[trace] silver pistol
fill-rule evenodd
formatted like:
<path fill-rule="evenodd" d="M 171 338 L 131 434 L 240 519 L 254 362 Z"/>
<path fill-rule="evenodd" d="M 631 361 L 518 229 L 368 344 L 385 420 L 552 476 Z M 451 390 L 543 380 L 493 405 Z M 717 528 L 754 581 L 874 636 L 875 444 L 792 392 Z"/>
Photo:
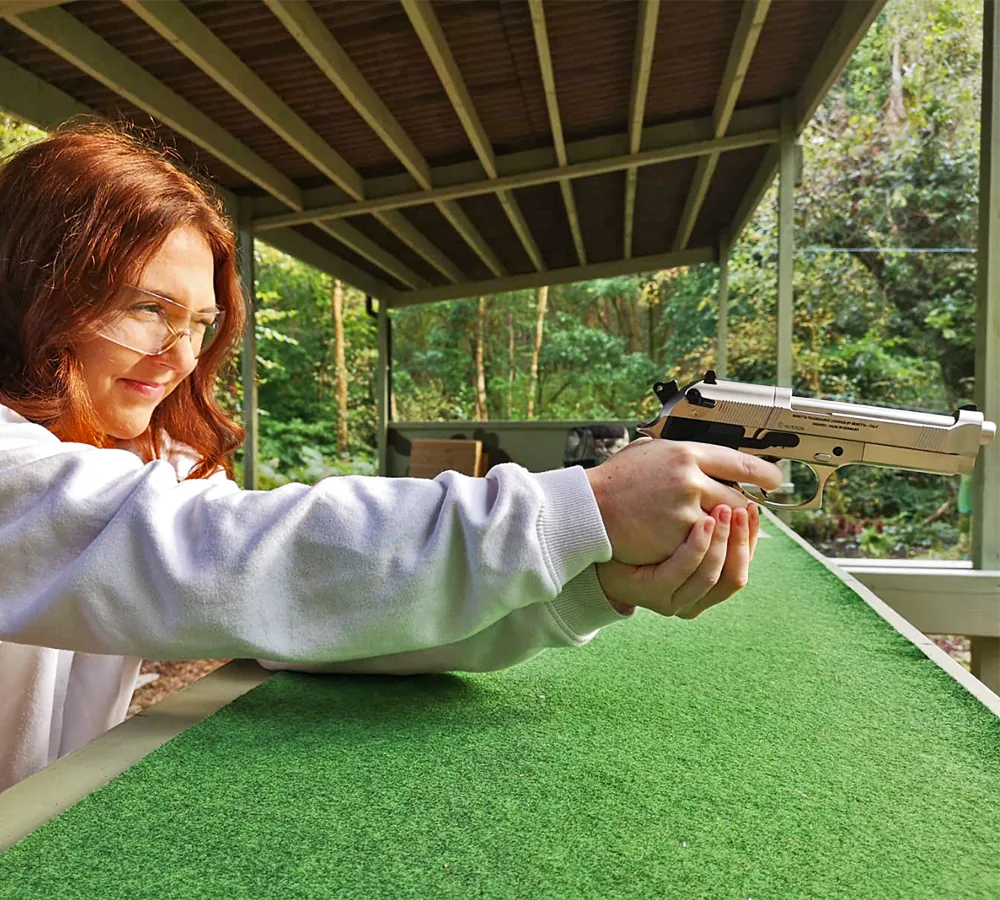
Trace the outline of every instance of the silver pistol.
<path fill-rule="evenodd" d="M 994 440 L 997 426 L 974 407 L 962 407 L 950 416 L 798 397 L 788 388 L 718 380 L 711 370 L 702 379 L 679 389 L 676 382 L 654 384 L 654 391 L 663 408 L 655 420 L 637 428 L 640 433 L 651 437 L 722 445 L 773 461 L 788 460 L 801 462 L 813 470 L 816 478 L 815 494 L 801 503 L 780 503 L 769 500 L 763 492 L 750 493 L 745 485 L 734 485 L 742 494 L 772 509 L 820 509 L 823 490 L 830 476 L 844 465 L 859 464 L 947 475 L 972 474 L 980 448 Z"/>

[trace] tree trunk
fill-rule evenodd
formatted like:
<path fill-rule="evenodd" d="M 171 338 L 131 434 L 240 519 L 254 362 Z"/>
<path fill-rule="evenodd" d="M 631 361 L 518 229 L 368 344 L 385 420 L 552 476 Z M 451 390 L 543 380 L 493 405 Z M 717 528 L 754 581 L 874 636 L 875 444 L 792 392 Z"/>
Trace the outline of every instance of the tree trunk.
<path fill-rule="evenodd" d="M 343 320 L 343 288 L 340 279 L 334 279 L 331 294 L 331 309 L 334 328 L 334 354 L 336 389 L 337 419 L 338 424 L 337 437 L 338 452 L 342 455 L 346 455 L 348 448 L 348 422 L 347 411 L 348 381 L 345 354 L 345 342 Z"/>
<path fill-rule="evenodd" d="M 901 57 L 901 48 L 900 39 L 897 34 L 893 42 L 891 65 L 891 84 L 888 99 L 886 103 L 886 119 L 890 133 L 898 133 L 906 119 L 906 114 Z"/>
<path fill-rule="evenodd" d="M 548 286 L 542 286 L 537 289 L 537 312 L 535 338 L 531 362 L 527 418 L 534 418 L 536 393 L 538 385 L 538 363 L 543 337 L 543 329 L 548 297 Z"/>
<path fill-rule="evenodd" d="M 484 341 L 484 327 L 486 316 L 486 303 L 484 295 L 478 298 L 478 305 L 475 336 L 476 395 L 475 404 L 475 417 L 477 421 L 488 421 L 488 414 L 486 394 L 483 345 Z"/>

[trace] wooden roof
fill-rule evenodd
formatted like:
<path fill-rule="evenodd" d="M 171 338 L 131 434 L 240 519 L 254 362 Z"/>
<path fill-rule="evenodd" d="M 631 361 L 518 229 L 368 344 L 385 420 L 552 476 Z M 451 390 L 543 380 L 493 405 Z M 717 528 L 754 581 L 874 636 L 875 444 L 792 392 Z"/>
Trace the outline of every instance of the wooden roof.
<path fill-rule="evenodd" d="M 776 171 L 779 139 L 798 135 L 886 0 L 203 0 L 0 0 L 0 107 L 48 129 L 75 112 L 95 112 L 149 127 L 195 168 L 216 179 L 259 236 L 394 306 L 704 262 L 716 258 L 720 241 L 737 237 Z"/>

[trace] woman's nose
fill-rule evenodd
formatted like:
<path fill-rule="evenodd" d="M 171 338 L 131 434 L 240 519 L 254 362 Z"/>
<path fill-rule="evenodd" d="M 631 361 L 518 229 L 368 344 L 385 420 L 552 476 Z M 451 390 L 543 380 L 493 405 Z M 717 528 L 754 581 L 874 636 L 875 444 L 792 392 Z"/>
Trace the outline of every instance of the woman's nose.
<path fill-rule="evenodd" d="M 194 368 L 197 358 L 195 354 L 192 335 L 188 333 L 181 333 L 171 346 L 157 357 L 163 364 L 178 371 L 188 371 Z"/>

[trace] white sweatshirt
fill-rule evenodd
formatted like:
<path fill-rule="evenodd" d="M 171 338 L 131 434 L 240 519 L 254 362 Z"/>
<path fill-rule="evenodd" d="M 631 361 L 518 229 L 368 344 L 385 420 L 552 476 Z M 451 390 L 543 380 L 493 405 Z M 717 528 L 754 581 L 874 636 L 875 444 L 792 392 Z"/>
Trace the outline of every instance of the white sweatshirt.
<path fill-rule="evenodd" d="M 177 452 L 171 460 L 146 463 L 130 452 L 62 442 L 47 430 L 0 405 L 0 791 L 96 737 L 124 719 L 142 659 L 263 658 L 271 668 L 404 673 L 450 670 L 490 670 L 512 665 L 552 646 L 579 646 L 619 617 L 601 592 L 593 564 L 611 558 L 611 547 L 584 470 L 577 467 L 537 475 L 511 464 L 494 467 L 484 479 L 446 473 L 433 480 L 333 477 L 312 487 L 290 484 L 268 492 L 247 492 L 221 475 L 208 480 L 181 481 L 193 460 Z"/>

